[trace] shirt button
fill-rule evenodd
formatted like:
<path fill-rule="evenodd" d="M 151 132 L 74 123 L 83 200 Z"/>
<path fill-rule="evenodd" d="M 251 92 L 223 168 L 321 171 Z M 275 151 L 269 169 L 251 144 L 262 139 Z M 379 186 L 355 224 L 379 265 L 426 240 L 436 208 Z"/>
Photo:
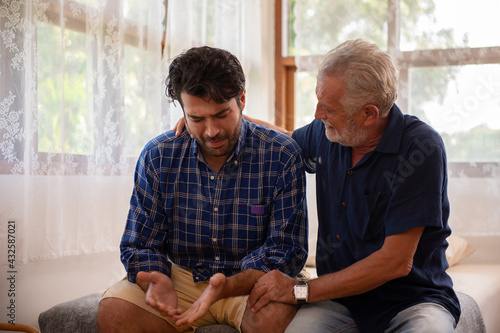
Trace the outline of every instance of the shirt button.
<path fill-rule="evenodd" d="M 218 240 L 216 238 L 212 238 L 212 241 L 215 242 Z"/>
<path fill-rule="evenodd" d="M 335 236 L 336 240 L 340 240 L 340 236 L 338 234 Z"/>
<path fill-rule="evenodd" d="M 347 173 L 347 175 L 352 176 L 353 174 L 353 170 L 348 170 Z"/>
<path fill-rule="evenodd" d="M 217 212 L 218 210 L 217 206 L 216 208 L 215 206 L 214 211 Z"/>
<path fill-rule="evenodd" d="M 341 205 L 342 208 L 346 208 L 347 206 L 347 205 L 344 201 Z"/>
<path fill-rule="evenodd" d="M 199 277 L 195 277 L 196 280 L 199 280 Z"/>
<path fill-rule="evenodd" d="M 216 261 L 219 261 L 220 259 L 219 255 L 218 257 L 217 255 L 215 258 Z"/>
<path fill-rule="evenodd" d="M 237 166 L 238 165 L 238 161 L 236 161 L 233 163 Z"/>
<path fill-rule="evenodd" d="M 211 178 L 209 179 L 214 180 L 215 177 L 213 175 L 209 177 Z"/>

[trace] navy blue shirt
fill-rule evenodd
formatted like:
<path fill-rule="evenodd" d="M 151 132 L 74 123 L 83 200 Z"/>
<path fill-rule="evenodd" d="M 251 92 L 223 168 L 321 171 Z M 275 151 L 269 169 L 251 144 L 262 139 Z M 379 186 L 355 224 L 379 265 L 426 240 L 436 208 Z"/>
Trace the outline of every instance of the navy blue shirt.
<path fill-rule="evenodd" d="M 415 116 L 404 115 L 395 104 L 391 110 L 388 127 L 375 150 L 367 154 L 353 167 L 350 148 L 330 141 L 326 138 L 323 122 L 317 120 L 293 132 L 293 137 L 302 149 L 306 171 L 316 174 L 317 202 L 319 226 L 316 261 L 318 275 L 336 272 L 361 260 L 381 248 L 386 237 L 403 232 L 414 227 L 425 227 L 415 254 L 412 269 L 409 275 L 390 281 L 367 293 L 338 300 L 348 307 L 361 332 L 377 332 L 383 329 L 396 314 L 407 307 L 424 302 L 438 303 L 448 309 L 458 322 L 460 311 L 458 300 L 452 288 L 452 281 L 445 271 L 448 267 L 445 255 L 447 244 L 446 238 L 451 232 L 447 222 L 449 214 L 449 203 L 447 195 L 447 166 L 444 144 L 439 134 Z"/>

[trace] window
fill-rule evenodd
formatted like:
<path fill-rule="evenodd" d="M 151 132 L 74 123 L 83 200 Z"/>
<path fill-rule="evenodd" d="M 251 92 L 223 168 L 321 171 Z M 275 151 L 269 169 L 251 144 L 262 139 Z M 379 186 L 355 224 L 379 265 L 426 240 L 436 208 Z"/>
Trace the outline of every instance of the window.
<path fill-rule="evenodd" d="M 163 99 L 161 50 L 165 21 L 165 0 L 144 1 L 140 0 L 57 0 L 59 1 L 31 2 L 13 1 L 0 5 L 0 31 L 1 65 L 0 88 L 1 116 L 9 121 L 0 121 L 0 155 L 0 173 L 26 173 L 40 175 L 58 174 L 115 175 L 132 171 L 139 153 L 149 139 L 161 132 L 162 109 L 161 104 Z"/>
<path fill-rule="evenodd" d="M 38 92 L 38 152 L 49 153 L 66 153 L 80 155 L 89 155 L 94 153 L 93 130 L 92 124 L 93 114 L 93 105 L 92 101 L 93 91 L 92 85 L 87 85 L 86 76 L 93 76 L 92 66 L 86 67 L 87 63 L 93 63 L 92 54 L 87 54 L 85 50 L 85 33 L 65 29 L 63 33 L 60 26 L 37 21 L 36 35 L 37 39 L 38 78 L 37 82 Z M 62 33 L 64 42 L 62 46 L 67 52 L 54 52 L 53 47 L 58 44 Z M 61 64 L 71 69 L 63 72 L 59 70 Z M 61 73 L 60 75 L 54 75 L 54 73 Z"/>
<path fill-rule="evenodd" d="M 314 92 L 316 81 L 316 69 L 323 55 L 330 49 L 348 39 L 360 38 L 377 44 L 381 49 L 390 52 L 400 72 L 399 97 L 397 103 L 404 112 L 415 114 L 427 122 L 442 134 L 447 148 L 450 168 L 466 173 L 487 175 L 489 171 L 473 171 L 463 163 L 500 163 L 500 37 L 497 32 L 500 25 L 494 14 L 500 12 L 500 3 L 494 0 L 479 0 L 474 2 L 445 0 L 389 0 L 385 2 L 372 0 L 336 1 L 312 0 L 281 0 L 276 12 L 280 17 L 276 26 L 280 41 L 277 57 L 276 79 L 277 83 L 276 123 L 291 129 L 304 125 L 313 119 L 316 100 Z"/>

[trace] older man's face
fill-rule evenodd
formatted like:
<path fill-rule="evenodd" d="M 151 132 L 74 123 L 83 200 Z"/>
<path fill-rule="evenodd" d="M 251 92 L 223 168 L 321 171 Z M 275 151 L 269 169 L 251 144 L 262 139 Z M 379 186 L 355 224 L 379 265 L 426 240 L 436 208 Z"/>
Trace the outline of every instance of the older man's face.
<path fill-rule="evenodd" d="M 315 113 L 315 118 L 323 121 L 325 128 L 325 134 L 330 141 L 339 143 L 345 146 L 353 147 L 358 146 L 363 144 L 367 137 L 367 133 L 360 126 L 357 120 L 358 111 L 351 114 L 345 110 L 344 106 L 341 104 L 341 100 L 345 93 L 345 86 L 340 80 L 326 76 L 319 76 L 316 88 L 316 93 L 318 101 Z"/>

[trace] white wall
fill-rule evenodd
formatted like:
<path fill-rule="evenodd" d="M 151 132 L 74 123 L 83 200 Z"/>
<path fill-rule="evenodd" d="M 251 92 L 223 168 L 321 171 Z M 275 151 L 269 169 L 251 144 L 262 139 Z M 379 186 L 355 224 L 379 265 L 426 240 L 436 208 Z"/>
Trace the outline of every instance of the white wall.
<path fill-rule="evenodd" d="M 500 178 L 449 177 L 448 190 L 450 205 L 450 217 L 449 222 L 452 229 L 456 234 L 464 237 L 471 236 L 482 236 L 493 235 L 500 236 Z"/>
<path fill-rule="evenodd" d="M 67 257 L 30 263 L 22 265 L 17 265 L 15 276 L 15 324 L 27 324 L 38 328 L 38 315 L 42 312 L 57 304 L 71 300 L 94 293 L 103 292 L 108 286 L 124 277 L 125 273 L 120 261 L 118 252 L 109 252 L 107 253 Z M 0 281 L 1 303 L 0 322 L 12 320 L 7 315 L 9 311 L 8 307 L 11 298 L 6 294 L 11 285 L 7 279 L 10 275 L 6 266 L 0 266 Z"/>
<path fill-rule="evenodd" d="M 23 323 L 38 327 L 37 320 L 40 313 L 59 303 L 71 300 L 92 293 L 101 292 L 112 283 L 124 277 L 125 273 L 119 258 L 118 248 L 121 235 L 125 222 L 134 177 L 83 177 L 76 183 L 76 176 L 28 176 L 0 175 L 0 322 Z M 63 221 L 67 228 L 55 234 L 45 231 L 44 221 L 50 220 L 50 214 L 43 216 L 44 211 L 58 210 L 57 201 L 65 196 L 42 195 L 33 190 L 28 196 L 23 178 L 28 178 L 40 188 L 55 183 L 81 196 L 93 196 L 89 203 L 102 202 L 97 215 L 87 207 L 67 207 L 68 218 Z M 9 262 L 9 253 L 9 245 L 15 245 L 15 261 Z M 28 210 L 34 214 L 34 218 L 29 219 L 30 224 L 24 224 L 28 219 L 14 218 L 24 216 Z M 15 234 L 8 228 L 10 219 L 16 220 Z M 57 259 L 48 259 L 47 253 L 42 253 L 46 247 L 54 251 L 49 251 L 51 258 L 55 256 L 64 256 Z M 90 237 L 87 228 L 93 228 L 99 231 Z M 8 309 L 13 300 L 16 309 Z M 7 236 L 15 236 L 10 239 L 16 243 L 10 244 Z M 31 237 L 23 237 L 29 229 Z M 25 256 L 27 247 L 30 251 L 29 256 Z M 78 220 L 79 226 L 74 227 Z M 26 258 L 32 261 L 26 263 Z M 110 220 L 115 221 L 111 226 Z M 109 214 L 112 218 L 106 219 Z"/>

